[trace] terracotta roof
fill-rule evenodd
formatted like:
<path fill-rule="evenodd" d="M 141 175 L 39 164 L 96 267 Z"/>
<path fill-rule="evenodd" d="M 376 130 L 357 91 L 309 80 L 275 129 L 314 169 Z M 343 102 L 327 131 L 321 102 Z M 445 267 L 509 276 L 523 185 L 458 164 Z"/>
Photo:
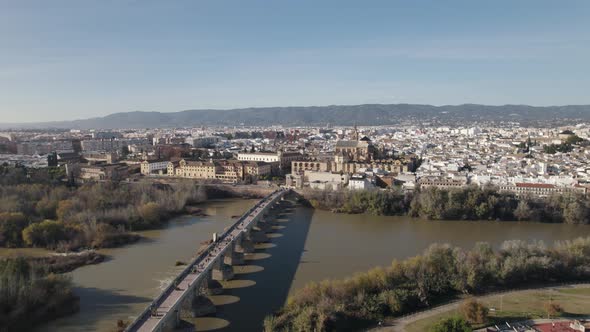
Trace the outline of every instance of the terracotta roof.
<path fill-rule="evenodd" d="M 554 188 L 555 186 L 551 184 L 537 183 L 517 183 L 515 184 L 517 187 L 530 188 Z"/>

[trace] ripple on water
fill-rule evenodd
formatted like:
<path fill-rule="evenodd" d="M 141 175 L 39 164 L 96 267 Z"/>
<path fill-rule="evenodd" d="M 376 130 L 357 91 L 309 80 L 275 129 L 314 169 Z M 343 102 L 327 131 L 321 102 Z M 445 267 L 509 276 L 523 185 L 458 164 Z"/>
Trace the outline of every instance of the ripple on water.
<path fill-rule="evenodd" d="M 157 282 L 159 283 L 158 288 L 160 291 L 164 291 L 173 281 L 175 277 L 174 276 L 170 276 L 163 279 L 158 279 Z"/>

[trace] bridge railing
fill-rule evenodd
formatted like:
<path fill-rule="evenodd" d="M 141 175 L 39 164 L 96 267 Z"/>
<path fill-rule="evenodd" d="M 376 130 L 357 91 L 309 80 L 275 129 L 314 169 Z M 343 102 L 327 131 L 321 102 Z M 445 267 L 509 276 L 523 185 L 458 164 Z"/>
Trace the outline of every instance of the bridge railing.
<path fill-rule="evenodd" d="M 253 212 L 270 199 L 274 198 L 274 196 L 280 192 L 284 191 L 283 189 L 279 189 L 266 196 L 242 215 L 235 223 L 222 233 L 217 242 L 213 242 L 210 244 L 185 267 L 172 281 L 140 314 L 125 330 L 127 332 L 133 331 L 147 318 L 151 315 L 151 308 L 157 308 L 163 301 L 175 288 L 178 283 L 186 277 L 199 262 L 207 256 L 209 252 L 218 242 L 223 240 L 240 224 Z"/>

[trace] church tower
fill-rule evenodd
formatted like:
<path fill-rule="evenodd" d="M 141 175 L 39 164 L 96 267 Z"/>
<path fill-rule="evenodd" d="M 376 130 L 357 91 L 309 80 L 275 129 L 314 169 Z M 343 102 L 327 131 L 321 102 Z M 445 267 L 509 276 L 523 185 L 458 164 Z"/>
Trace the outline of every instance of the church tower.
<path fill-rule="evenodd" d="M 355 141 L 359 141 L 359 134 L 358 129 L 356 123 L 355 123 L 354 127 L 353 136 L 353 140 Z"/>

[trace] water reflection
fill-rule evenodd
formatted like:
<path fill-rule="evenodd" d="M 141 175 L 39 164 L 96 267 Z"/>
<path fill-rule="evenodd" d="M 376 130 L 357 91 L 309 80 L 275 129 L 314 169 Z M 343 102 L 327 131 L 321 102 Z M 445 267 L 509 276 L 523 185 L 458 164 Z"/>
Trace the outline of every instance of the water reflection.
<path fill-rule="evenodd" d="M 85 331 L 99 331 L 93 326 L 102 325 L 105 329 L 113 330 L 116 325 L 116 320 L 104 322 L 103 320 L 105 316 L 110 316 L 117 315 L 122 312 L 132 313 L 128 310 L 136 305 L 142 305 L 151 301 L 151 298 L 131 295 L 127 294 L 122 290 L 107 290 L 96 288 L 92 288 L 76 287 L 74 290 L 76 294 L 80 296 L 80 312 L 77 319 L 73 320 L 67 317 L 52 322 L 52 328 L 58 331 L 64 331 L 69 330 L 76 331 L 80 331 L 80 322 L 83 321 L 88 328 L 84 328 Z M 119 319 L 125 319 L 130 317 L 124 316 Z M 87 300 L 92 298 L 92 301 Z"/>

